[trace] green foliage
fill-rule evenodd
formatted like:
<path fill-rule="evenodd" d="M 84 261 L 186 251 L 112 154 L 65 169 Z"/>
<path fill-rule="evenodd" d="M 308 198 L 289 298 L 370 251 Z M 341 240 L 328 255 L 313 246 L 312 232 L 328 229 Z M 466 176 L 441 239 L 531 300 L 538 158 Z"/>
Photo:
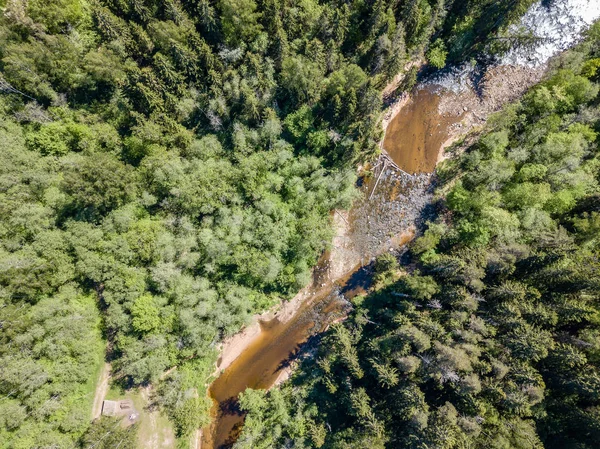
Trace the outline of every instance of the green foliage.
<path fill-rule="evenodd" d="M 188 437 L 199 428 L 209 424 L 209 413 L 213 402 L 205 395 L 199 395 L 204 389 L 207 381 L 211 376 L 217 354 L 213 353 L 194 360 L 185 361 L 167 376 L 161 379 L 158 385 L 157 392 L 154 398 L 154 403 L 160 406 L 168 415 L 174 423 L 177 435 L 181 437 Z"/>
<path fill-rule="evenodd" d="M 440 21 L 430 22 L 430 14 L 441 16 L 443 5 L 420 0 L 409 7 L 387 0 L 374 7 L 365 3 L 252 1 L 96 1 L 60 0 L 49 3 L 33 0 L 26 2 L 4 2 L 0 24 L 0 80 L 3 92 L 0 108 L 0 354 L 0 394 L 5 400 L 0 418 L 0 439 L 8 447 L 71 447 L 86 432 L 91 388 L 102 350 L 101 333 L 108 339 L 113 379 L 127 387 L 154 381 L 158 386 L 157 403 L 168 413 L 182 441 L 209 418 L 205 388 L 215 360 L 214 346 L 219 340 L 238 331 L 256 313 L 293 294 L 310 281 L 310 269 L 331 236 L 329 211 L 349 207 L 356 195 L 353 163 L 376 153 L 380 132 L 381 95 L 377 87 L 401 70 L 408 54 L 420 53 Z M 324 441 L 325 427 L 314 422 L 301 431 L 314 442 Z M 107 420 L 92 425 L 81 444 L 106 431 Z M 362 375 L 356 355 L 349 349 L 346 362 Z M 349 336 L 340 334 L 340 345 L 351 348 Z M 164 371 L 177 365 L 172 375 L 162 378 Z"/>
<path fill-rule="evenodd" d="M 137 426 L 135 425 L 124 427 L 120 418 L 115 418 L 104 417 L 94 422 L 82 437 L 80 445 L 81 448 L 94 447 L 104 449 L 120 448 L 129 449 L 133 449 L 137 448 L 136 439 Z"/>
<path fill-rule="evenodd" d="M 3 368 L 0 374 L 1 389 L 4 401 L 0 415 L 0 439 L 17 447 L 26 447 L 38 444 L 69 443 L 68 434 L 78 436 L 86 429 L 94 392 L 93 388 L 104 350 L 99 329 L 100 319 L 93 296 L 84 294 L 69 278 L 74 277 L 74 268 L 60 241 L 60 235 L 49 233 L 44 238 L 45 257 L 52 257 L 52 263 L 57 264 L 55 275 L 62 275 L 64 284 L 53 294 L 39 298 L 33 304 L 26 302 L 19 304 L 4 303 L 2 314 L 3 331 L 0 340 L 0 358 Z M 53 277 L 53 273 L 38 269 L 38 277 Z M 13 282 L 22 282 L 25 273 L 15 273 Z M 50 263 L 42 259 L 32 260 L 29 252 L 30 263 Z M 37 246 L 43 245 L 42 240 L 38 238 Z M 24 253 L 21 260 L 27 264 Z M 30 291 L 36 289 L 33 284 Z"/>
<path fill-rule="evenodd" d="M 385 253 L 380 256 L 375 260 L 374 267 L 374 277 L 375 281 L 379 283 L 383 283 L 391 279 L 393 279 L 397 270 L 399 265 L 397 259 L 393 254 Z"/>
<path fill-rule="evenodd" d="M 600 285 L 598 189 L 600 166 L 597 161 L 599 112 L 597 97 L 598 88 L 594 81 L 563 69 L 527 93 L 523 102 L 515 105 L 460 156 L 438 186 L 440 202 L 439 215 L 411 245 L 410 273 L 385 283 L 375 283 L 374 291 L 353 301 L 354 309 L 346 321 L 332 325 L 311 357 L 303 360 L 291 381 L 257 400 L 244 403 L 250 419 L 239 440 L 248 442 L 269 441 L 273 448 L 291 441 L 298 447 L 351 448 L 357 447 L 446 448 L 596 448 L 600 421 L 600 344 L 598 289 Z M 384 254 L 375 261 L 375 278 L 397 268 L 397 259 Z M 573 59 L 595 60 L 598 55 L 588 41 L 575 49 Z M 327 427 L 324 438 L 313 440 L 295 429 Z M 264 424 L 259 417 L 286 416 Z M 294 413 L 293 424 L 287 417 Z"/>
<path fill-rule="evenodd" d="M 380 135 L 381 87 L 402 69 L 409 55 L 422 53 L 432 35 L 441 29 L 448 7 L 453 21 L 475 30 L 474 40 L 487 32 L 455 3 L 427 0 L 362 2 L 316 1 L 121 1 L 4 1 L 0 25 L 0 246 L 0 394 L 5 402 L 0 413 L 0 440 L 9 447 L 118 446 L 129 446 L 135 429 L 106 430 L 113 424 L 105 419 L 88 426 L 90 388 L 106 336 L 114 379 L 127 387 L 150 382 L 158 384 L 156 401 L 174 422 L 179 437 L 185 438 L 208 419 L 206 387 L 216 357 L 214 347 L 219 340 L 238 331 L 256 313 L 293 294 L 310 281 L 310 269 L 331 236 L 329 211 L 349 207 L 356 194 L 353 163 L 377 153 Z M 527 149 L 529 169 L 515 156 L 509 163 L 501 159 L 509 142 L 500 135 L 480 147 L 483 158 L 494 157 L 481 168 L 484 176 L 467 178 L 448 203 L 463 222 L 448 238 L 464 238 L 464 246 L 482 246 L 496 239 L 504 243 L 524 235 L 534 239 L 539 228 L 551 232 L 554 218 L 568 213 L 597 183 L 591 164 L 575 163 L 593 155 L 596 128 L 560 126 L 560 117 L 551 137 Z M 364 359 L 357 349 L 358 333 L 337 326 L 331 342 L 341 354 L 337 362 L 357 383 L 376 375 L 378 384 L 389 390 L 402 387 L 400 372 L 418 373 L 420 368 L 410 354 L 399 354 L 398 368 L 376 353 Z M 575 110 L 597 94 L 593 62 L 578 71 L 563 71 L 524 101 L 542 120 Z M 382 447 L 387 444 L 386 421 L 378 416 L 378 400 L 367 389 L 344 393 L 345 404 L 360 427 L 335 436 L 332 445 Z M 474 268 L 456 256 L 443 255 L 438 246 L 446 242 L 443 229 L 432 226 L 421 242 L 423 260 L 436 265 L 443 277 L 481 288 L 483 264 Z M 434 304 L 445 289 L 434 272 L 402 279 L 398 292 Z M 316 419 L 297 420 L 290 413 L 285 426 L 299 424 L 290 435 L 319 447 L 329 444 L 326 424 Z M 543 337 L 533 349 L 522 346 L 516 329 L 512 344 L 526 354 L 552 353 L 553 347 Z M 433 65 L 443 66 L 446 52 L 443 36 L 430 47 L 429 58 Z M 432 346 L 417 325 L 407 329 L 405 345 Z M 561 312 L 574 321 L 589 316 L 588 310 L 574 299 Z M 260 432 L 243 444 L 268 447 L 273 441 Z M 257 422 L 277 422 L 284 407 L 272 415 L 267 406 Z M 570 244 L 563 234 L 544 240 L 549 247 Z M 516 173 L 532 186 L 527 192 L 514 186 Z M 595 224 L 565 220 L 565 225 L 594 230 Z M 524 1 L 500 8 L 500 14 L 520 8 Z M 392 273 L 396 265 L 388 258 L 382 272 Z M 477 382 L 469 377 L 463 389 L 477 390 Z M 420 412 L 413 420 L 424 425 L 428 416 Z M 471 9 L 477 18 L 487 9 L 478 6 Z M 447 50 L 451 58 L 459 44 L 451 42 Z M 343 391 L 330 377 L 328 389 Z M 406 82 L 416 82 L 416 66 Z M 422 401 L 422 393 L 413 391 L 414 401 Z M 488 178 L 492 185 L 475 188 Z M 552 319 L 541 312 L 540 323 Z M 549 197 L 532 199 L 539 192 Z"/>
<path fill-rule="evenodd" d="M 450 61 L 463 61 L 485 51 L 489 53 L 500 53 L 504 51 L 511 45 L 527 45 L 529 41 L 528 36 L 520 36 L 516 43 L 514 38 L 509 37 L 509 27 L 521 17 L 534 2 L 534 0 L 518 0 L 507 2 L 498 2 L 494 0 L 469 0 L 460 2 L 450 2 L 448 15 L 443 25 L 440 40 L 446 43 L 448 50 L 448 57 Z"/>
<path fill-rule="evenodd" d="M 108 212 L 122 205 L 132 198 L 135 189 L 134 176 L 131 167 L 124 164 L 111 154 L 102 153 L 88 156 L 78 155 L 71 155 L 63 161 L 64 167 L 62 183 L 61 187 L 68 199 L 73 214 L 88 214 L 95 218 Z"/>
<path fill-rule="evenodd" d="M 437 39 L 429 48 L 426 55 L 428 63 L 434 67 L 440 69 L 444 67 L 446 63 L 447 53 L 444 43 L 441 39 Z"/>
<path fill-rule="evenodd" d="M 231 45 L 237 45 L 243 42 L 251 42 L 255 38 L 262 28 L 258 22 L 261 14 L 257 12 L 257 6 L 255 0 L 242 0 L 240 1 L 224 0 L 219 1 L 219 8 L 221 12 L 221 19 L 222 27 L 226 42 Z"/>
<path fill-rule="evenodd" d="M 598 73 L 598 69 L 600 69 L 600 58 L 594 58 L 586 61 L 581 70 L 581 75 L 587 78 L 595 78 Z"/>
<path fill-rule="evenodd" d="M 323 79 L 322 69 L 321 65 L 302 56 L 290 57 L 283 60 L 281 73 L 282 83 L 286 88 L 294 99 L 299 103 L 305 103 L 313 104 L 319 98 L 322 87 Z"/>
<path fill-rule="evenodd" d="M 132 323 L 134 330 L 142 333 L 155 331 L 159 329 L 160 323 L 159 309 L 155 303 L 155 300 L 151 294 L 144 294 L 135 300 L 131 309 Z"/>

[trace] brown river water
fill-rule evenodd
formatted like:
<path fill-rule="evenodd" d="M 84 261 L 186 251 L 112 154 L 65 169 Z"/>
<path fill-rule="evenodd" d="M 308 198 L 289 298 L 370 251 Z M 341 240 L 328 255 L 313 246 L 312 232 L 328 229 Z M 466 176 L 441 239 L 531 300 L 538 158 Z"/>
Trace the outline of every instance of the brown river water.
<path fill-rule="evenodd" d="M 236 399 L 237 395 L 249 387 L 256 389 L 269 389 L 286 368 L 288 368 L 299 348 L 312 335 L 324 331 L 329 324 L 344 317 L 348 310 L 349 303 L 339 292 L 339 287 L 329 285 L 325 288 L 317 289 L 312 297 L 304 303 L 289 321 L 283 322 L 277 318 L 267 321 L 260 322 L 261 332 L 244 351 L 212 384 L 209 391 L 211 396 L 218 406 L 214 412 L 216 416 L 213 427 L 205 436 L 203 446 L 217 448 L 228 447 L 235 441 L 243 422 L 243 415 L 240 411 Z"/>
<path fill-rule="evenodd" d="M 383 143 L 383 147 L 393 160 L 397 164 L 408 173 L 432 173 L 438 161 L 440 150 L 450 137 L 451 126 L 461 121 L 462 115 L 441 115 L 439 111 L 440 97 L 431 86 L 425 86 L 415 91 L 407 103 L 398 113 L 388 125 Z"/>
<path fill-rule="evenodd" d="M 333 322 L 343 319 L 351 308 L 348 298 L 369 290 L 370 264 L 376 255 L 389 251 L 400 256 L 417 228 L 429 217 L 427 210 L 432 198 L 432 175 L 444 147 L 455 138 L 484 122 L 486 117 L 506 103 L 519 98 L 528 87 L 539 81 L 545 71 L 544 64 L 534 69 L 528 64 L 522 66 L 512 63 L 488 68 L 480 86 L 452 91 L 440 89 L 462 85 L 461 74 L 450 74 L 450 84 L 422 85 L 413 91 L 406 102 L 387 125 L 382 147 L 397 166 L 382 161 L 366 170 L 361 187 L 363 195 L 343 218 L 347 230 L 335 237 L 329 253 L 324 254 L 315 270 L 314 281 L 291 316 L 275 317 L 259 322 L 260 330 L 247 347 L 231 362 L 211 385 L 209 392 L 215 403 L 211 427 L 203 430 L 202 449 L 229 448 L 235 441 L 243 425 L 243 416 L 236 403 L 237 395 L 247 388 L 268 389 L 285 373 L 303 344 L 312 336 L 324 331 Z M 534 23 L 550 17 L 544 9 Z M 565 16 L 565 11 L 557 8 L 558 17 Z"/>
<path fill-rule="evenodd" d="M 309 293 L 290 319 L 273 318 L 260 322 L 260 332 L 235 360 L 231 362 L 210 387 L 209 393 L 215 404 L 213 408 L 213 421 L 210 427 L 203 430 L 201 449 L 231 448 L 243 426 L 243 415 L 237 403 L 237 396 L 247 388 L 269 389 L 286 370 L 302 346 L 312 336 L 325 331 L 331 323 L 343 319 L 351 308 L 348 299 L 369 289 L 370 272 L 368 267 L 374 256 L 390 250 L 399 255 L 413 235 L 415 225 L 421 218 L 421 214 L 431 199 L 431 175 L 437 162 L 440 148 L 449 136 L 449 127 L 461 117 L 445 118 L 438 114 L 439 97 L 429 87 L 418 89 L 409 101 L 392 120 L 388 126 L 383 146 L 393 160 L 405 173 L 384 164 L 374 168 L 371 176 L 365 179 L 362 186 L 363 198 L 356 201 L 346 220 L 347 230 L 341 241 L 353 267 L 337 277 L 330 272 L 329 253 L 324 254 L 315 270 L 314 281 Z"/>

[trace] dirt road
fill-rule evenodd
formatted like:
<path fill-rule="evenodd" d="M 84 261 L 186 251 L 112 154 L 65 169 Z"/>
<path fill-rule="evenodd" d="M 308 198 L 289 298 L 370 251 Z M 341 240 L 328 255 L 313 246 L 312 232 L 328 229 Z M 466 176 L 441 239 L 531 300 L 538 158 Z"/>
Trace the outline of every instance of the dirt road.
<path fill-rule="evenodd" d="M 109 363 L 105 363 L 101 370 L 99 378 L 96 387 L 93 405 L 92 410 L 92 420 L 98 419 L 101 415 L 102 409 L 102 404 L 107 393 L 109 388 L 109 383 L 111 367 Z"/>

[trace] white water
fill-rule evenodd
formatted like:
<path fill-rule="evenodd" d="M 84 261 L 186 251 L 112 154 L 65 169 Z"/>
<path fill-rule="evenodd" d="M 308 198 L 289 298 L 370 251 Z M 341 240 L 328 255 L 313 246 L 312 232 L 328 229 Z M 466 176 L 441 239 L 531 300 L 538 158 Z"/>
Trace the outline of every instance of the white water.
<path fill-rule="evenodd" d="M 513 49 L 501 59 L 501 64 L 509 64 L 536 67 L 543 65 L 553 56 L 565 50 L 579 41 L 584 31 L 596 20 L 600 17 L 600 0 L 553 0 L 547 8 L 539 2 L 533 5 L 521 19 L 519 23 L 509 28 L 509 35 L 531 34 L 539 39 L 533 46 Z"/>
<path fill-rule="evenodd" d="M 596 20 L 600 18 L 600 0 L 554 0 L 547 6 L 543 6 L 541 0 L 531 6 L 518 23 L 510 27 L 507 34 L 515 36 L 530 35 L 537 37 L 535 44 L 512 49 L 498 61 L 497 65 L 513 65 L 531 67 L 540 67 L 547 63 L 550 58 L 565 50 L 578 42 L 587 28 Z M 461 66 L 455 67 L 429 77 L 422 85 L 429 85 L 444 90 L 459 93 L 473 88 L 471 76 L 476 66 L 466 63 Z"/>
<path fill-rule="evenodd" d="M 445 71 L 429 77 L 422 85 L 426 85 L 435 86 L 436 89 L 451 91 L 458 94 L 459 93 L 472 88 L 471 75 L 474 69 L 474 66 L 468 63 L 462 64 L 464 65 L 452 67 L 450 71 Z"/>

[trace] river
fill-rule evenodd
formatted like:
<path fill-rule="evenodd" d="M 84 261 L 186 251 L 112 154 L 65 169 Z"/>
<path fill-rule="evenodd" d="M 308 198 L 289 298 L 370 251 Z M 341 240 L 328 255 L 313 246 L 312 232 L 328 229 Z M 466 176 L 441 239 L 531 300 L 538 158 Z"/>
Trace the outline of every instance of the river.
<path fill-rule="evenodd" d="M 494 66 L 486 68 L 484 77 L 474 76 L 476 67 L 464 66 L 444 71 L 418 85 L 411 94 L 401 97 L 384 120 L 385 135 L 382 144 L 383 157 L 363 171 L 362 196 L 349 212 L 335 211 L 332 216 L 336 229 L 336 236 L 328 251 L 324 253 L 314 271 L 313 282 L 276 313 L 268 313 L 256 318 L 255 323 L 224 346 L 218 365 L 220 376 L 210 385 L 209 393 L 214 402 L 212 424 L 203 430 L 202 449 L 230 447 L 235 441 L 243 424 L 243 414 L 237 405 L 237 396 L 247 388 L 266 389 L 285 379 L 298 355 L 313 337 L 324 331 L 333 322 L 344 318 L 351 308 L 349 300 L 354 295 L 363 293 L 369 288 L 371 263 L 377 255 L 387 251 L 400 256 L 416 230 L 427 217 L 432 195 L 433 173 L 437 164 L 444 156 L 443 150 L 469 132 L 478 130 L 489 115 L 507 102 L 517 99 L 531 86 L 542 78 L 549 58 L 572 44 L 591 21 L 600 16 L 600 0 L 555 0 L 549 9 L 539 4 L 532 6 L 519 23 L 544 37 L 538 46 L 509 53 Z M 513 28 L 519 32 L 519 24 Z"/>
<path fill-rule="evenodd" d="M 236 341 L 226 342 L 225 354 L 219 362 L 221 373 L 210 387 L 209 393 L 215 404 L 211 426 L 203 431 L 201 448 L 228 448 L 235 440 L 243 422 L 243 416 L 237 404 L 237 395 L 247 388 L 266 389 L 286 378 L 291 364 L 310 338 L 324 331 L 333 322 L 344 318 L 351 308 L 349 299 L 369 289 L 371 264 L 376 255 L 390 251 L 399 255 L 410 239 L 425 207 L 430 201 L 430 189 L 431 175 L 426 173 L 413 176 L 401 172 L 389 164 L 382 163 L 372 170 L 372 174 L 360 188 L 363 193 L 350 212 L 335 212 L 332 217 L 336 225 L 337 234 L 329 250 L 324 253 L 314 271 L 312 284 L 303 290 L 276 314 L 265 314 Z"/>

